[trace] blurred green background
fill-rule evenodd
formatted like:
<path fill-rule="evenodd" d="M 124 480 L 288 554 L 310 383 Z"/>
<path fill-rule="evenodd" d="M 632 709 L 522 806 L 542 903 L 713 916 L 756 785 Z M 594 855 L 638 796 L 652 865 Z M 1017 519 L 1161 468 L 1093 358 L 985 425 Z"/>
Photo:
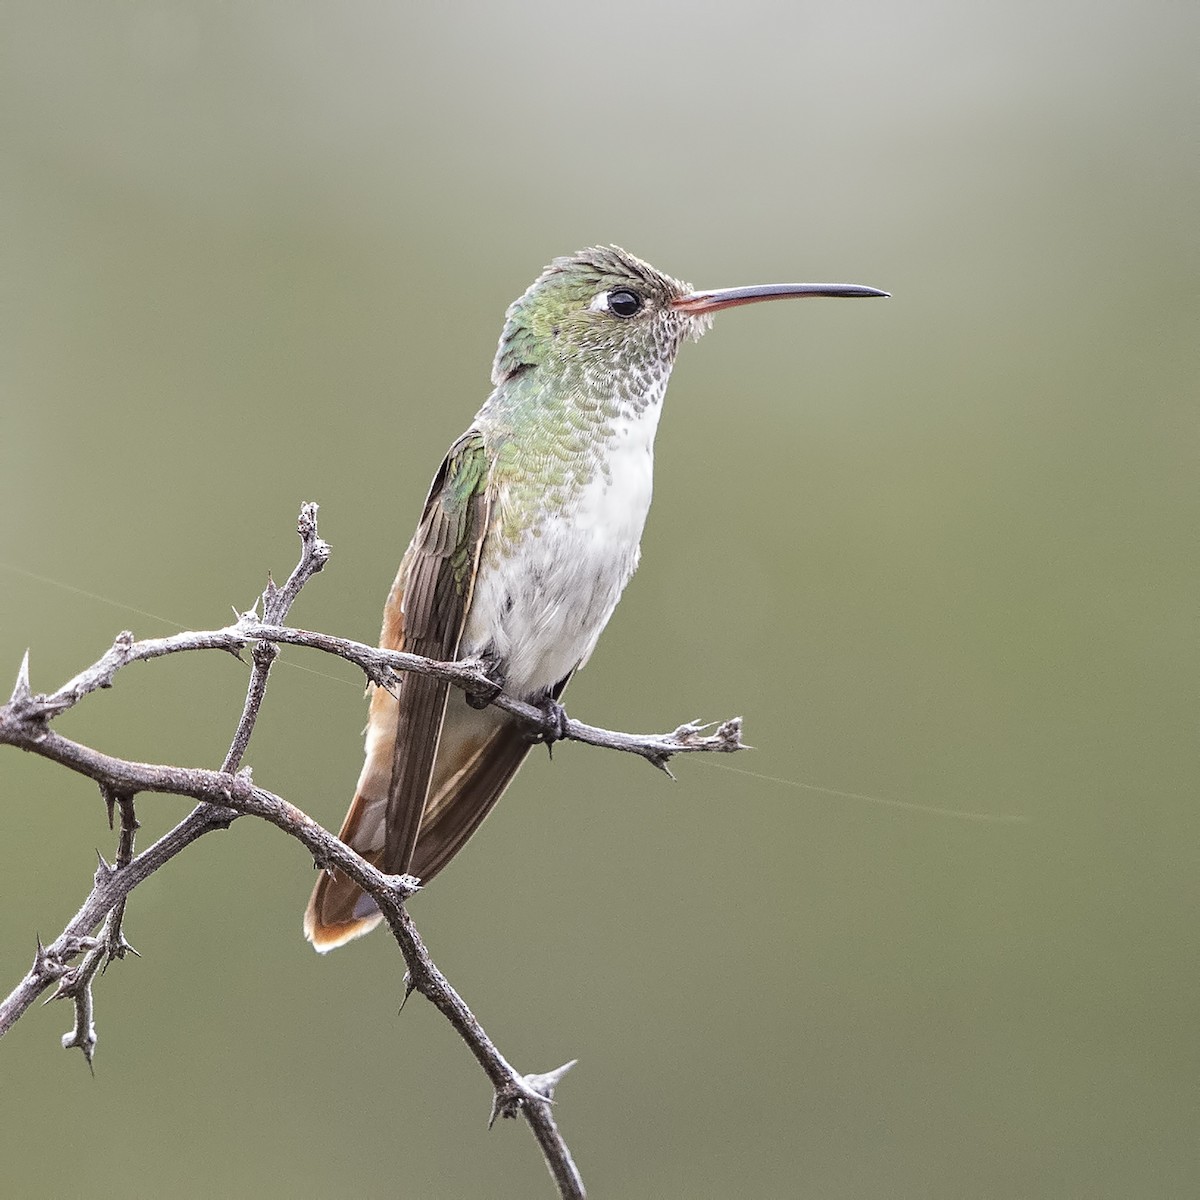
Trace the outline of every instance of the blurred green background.
<path fill-rule="evenodd" d="M 742 712 L 753 756 L 679 763 L 676 785 L 634 760 L 574 745 L 534 757 L 490 822 L 412 910 L 436 957 L 508 1056 L 526 1071 L 581 1060 L 560 1091 L 559 1120 L 595 1197 L 1172 1197 L 1197 1194 L 1198 836 L 1194 740 L 1198 188 L 1195 5 L 1142 3 L 520 4 L 463 9 L 399 4 L 6 4 L 0 14 L 0 663 L 10 677 L 29 645 L 35 689 L 54 688 L 131 626 L 141 637 L 219 625 L 295 562 L 298 503 L 316 498 L 335 558 L 293 609 L 294 624 L 374 641 L 383 599 L 439 457 L 482 402 L 503 310 L 553 255 L 612 240 L 699 286 L 832 278 L 891 289 L 888 303 L 775 305 L 728 314 L 678 365 L 659 439 L 657 490 L 638 577 L 569 701 L 576 717 L 634 731 Z M 383 934 L 319 960 L 299 936 L 312 865 L 274 830 L 245 820 L 199 844 L 135 894 L 126 928 L 143 958 L 116 965 L 99 984 L 96 1076 L 58 1046 L 68 1008 L 33 1009 L 0 1047 L 0 1168 L 9 1195 L 537 1197 L 552 1190 L 524 1127 L 486 1128 L 488 1085 L 438 1013 L 417 1001 L 396 1019 L 403 966 Z M 109 835 L 95 788 L 32 757 L 0 752 L 3 988 L 78 907 Z M 138 666 L 59 724 L 63 733 L 128 757 L 217 766 L 236 722 L 246 673 L 215 654 Z M 337 828 L 360 764 L 361 683 L 344 664 L 288 652 L 250 752 L 256 779 Z M 805 790 L 806 783 L 1025 822 L 969 821 Z M 142 845 L 187 811 L 182 802 L 144 798 Z"/>

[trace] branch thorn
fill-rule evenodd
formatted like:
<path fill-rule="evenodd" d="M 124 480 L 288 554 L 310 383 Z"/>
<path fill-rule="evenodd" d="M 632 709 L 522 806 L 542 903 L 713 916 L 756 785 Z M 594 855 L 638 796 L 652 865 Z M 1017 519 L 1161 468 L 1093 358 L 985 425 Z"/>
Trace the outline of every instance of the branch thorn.
<path fill-rule="evenodd" d="M 105 974 L 108 966 L 115 960 L 122 959 L 129 953 L 138 958 L 143 957 L 125 938 L 122 930 L 118 927 L 115 931 L 115 935 L 106 942 L 104 962 L 101 968 L 101 974 Z"/>
<path fill-rule="evenodd" d="M 9 703 L 15 705 L 20 705 L 29 701 L 32 697 L 29 675 L 29 649 L 27 648 L 22 659 L 15 684 Z"/>
<path fill-rule="evenodd" d="M 411 971 L 406 970 L 403 981 L 404 989 L 404 994 L 397 1013 L 398 1017 L 402 1012 L 410 997 L 416 989 L 416 983 L 412 975 Z"/>
<path fill-rule="evenodd" d="M 106 806 L 108 823 L 110 831 L 114 829 L 114 821 L 117 802 L 117 796 L 111 789 L 104 784 L 99 784 L 102 797 Z"/>
<path fill-rule="evenodd" d="M 574 1059 L 551 1071 L 539 1074 L 529 1074 L 524 1077 L 524 1082 L 547 1101 L 552 1102 L 555 1089 L 564 1076 L 577 1064 L 578 1060 Z"/>
<path fill-rule="evenodd" d="M 38 975 L 43 975 L 50 979 L 58 979 L 69 969 L 62 963 L 58 957 L 50 954 L 38 935 L 36 939 L 36 948 L 34 964 L 34 972 Z"/>
<path fill-rule="evenodd" d="M 671 757 L 669 753 L 665 752 L 657 752 L 647 756 L 648 761 L 655 767 L 659 769 L 673 781 L 677 781 L 677 777 L 673 773 L 667 764 Z"/>
<path fill-rule="evenodd" d="M 529 1084 L 526 1077 L 516 1076 L 494 1092 L 492 1106 L 487 1126 L 490 1130 L 498 1117 L 508 1119 L 516 1117 L 525 1103 L 553 1104 L 553 1100 Z M 565 1069 L 569 1069 L 571 1064 L 567 1064 Z"/>

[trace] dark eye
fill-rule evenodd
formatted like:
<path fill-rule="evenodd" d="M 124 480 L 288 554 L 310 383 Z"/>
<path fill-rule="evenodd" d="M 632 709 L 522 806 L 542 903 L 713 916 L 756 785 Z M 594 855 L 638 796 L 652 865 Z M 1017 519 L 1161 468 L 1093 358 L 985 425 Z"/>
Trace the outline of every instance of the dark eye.
<path fill-rule="evenodd" d="M 608 294 L 608 305 L 609 311 L 618 316 L 624 318 L 632 317 L 642 309 L 644 302 L 640 296 L 628 290 L 615 290 Z"/>

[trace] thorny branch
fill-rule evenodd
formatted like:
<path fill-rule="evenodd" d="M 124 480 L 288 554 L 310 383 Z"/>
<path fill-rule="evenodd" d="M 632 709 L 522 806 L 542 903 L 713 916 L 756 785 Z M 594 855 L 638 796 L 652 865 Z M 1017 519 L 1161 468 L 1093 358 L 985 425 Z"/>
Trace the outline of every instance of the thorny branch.
<path fill-rule="evenodd" d="M 408 671 L 444 679 L 468 692 L 489 695 L 495 687 L 481 662 L 471 659 L 441 662 L 406 652 L 381 649 L 352 640 L 273 624 L 251 611 L 240 616 L 237 622 L 220 630 L 187 632 L 168 637 L 135 641 L 131 633 L 122 633 L 103 657 L 54 692 L 33 697 L 28 694 L 27 673 L 23 675 L 8 707 L 21 717 L 49 721 L 94 691 L 110 687 L 117 672 L 126 665 L 185 651 L 218 649 L 238 656 L 252 642 L 257 642 L 255 666 L 243 721 L 260 705 L 266 676 L 256 690 L 260 647 L 268 647 L 274 657 L 276 643 L 304 646 L 339 657 L 359 667 L 371 683 L 394 691 L 400 672 Z M 663 770 L 673 755 L 697 752 L 734 752 L 747 747 L 741 742 L 741 719 L 736 717 L 714 725 L 691 721 L 666 734 L 632 734 L 602 729 L 568 717 L 561 730 L 555 722 L 550 731 L 555 737 L 634 754 Z M 490 700 L 493 705 L 528 722 L 534 731 L 546 731 L 548 719 L 541 709 L 502 692 Z M 241 726 L 227 761 L 235 769 L 245 745 Z"/>
<path fill-rule="evenodd" d="M 496 690 L 480 662 L 441 663 L 411 654 L 377 649 L 358 642 L 285 627 L 283 623 L 298 592 L 327 563 L 331 550 L 317 533 L 316 504 L 302 505 L 298 525 L 302 543 L 301 559 L 282 588 L 270 579 L 258 606 L 224 629 L 137 641 L 122 632 L 107 653 L 52 694 L 33 694 L 26 653 L 9 703 L 0 708 L 0 742 L 36 753 L 97 781 L 112 819 L 119 812 L 120 828 L 115 864 L 100 860 L 91 893 L 58 938 L 45 947 L 39 942 L 31 970 L 0 1006 L 1 1037 L 49 986 L 57 985 L 50 999 L 71 998 L 75 1009 L 74 1029 L 63 1037 L 64 1047 L 80 1047 L 91 1068 L 96 1042 L 93 989 L 94 977 L 115 959 L 135 952 L 122 931 L 127 897 L 133 889 L 198 838 L 246 813 L 267 820 L 302 843 L 322 869 L 338 868 L 376 901 L 406 961 L 406 986 L 429 999 L 460 1034 L 494 1087 L 492 1117 L 523 1115 L 531 1127 L 562 1197 L 584 1197 L 583 1183 L 550 1111 L 554 1089 L 572 1063 L 545 1074 L 521 1075 L 509 1064 L 433 961 L 403 904 L 420 886 L 413 877 L 384 875 L 288 801 L 254 785 L 242 762 L 266 692 L 269 674 L 281 643 L 310 647 L 352 661 L 374 685 L 395 689 L 402 670 L 440 677 L 467 691 L 490 696 Z M 93 691 L 111 686 L 118 671 L 128 664 L 188 650 L 221 649 L 240 657 L 250 647 L 252 668 L 242 715 L 220 771 L 124 761 L 60 736 L 49 723 Z M 672 755 L 689 752 L 731 752 L 742 748 L 740 718 L 721 723 L 710 733 L 698 722 L 688 722 L 667 735 L 635 735 L 604 730 L 567 718 L 563 727 L 547 728 L 548 717 L 539 709 L 500 692 L 490 702 L 529 723 L 533 731 L 639 755 L 665 771 Z M 146 792 L 185 795 L 198 801 L 197 807 L 173 829 L 135 857 L 135 795 Z"/>

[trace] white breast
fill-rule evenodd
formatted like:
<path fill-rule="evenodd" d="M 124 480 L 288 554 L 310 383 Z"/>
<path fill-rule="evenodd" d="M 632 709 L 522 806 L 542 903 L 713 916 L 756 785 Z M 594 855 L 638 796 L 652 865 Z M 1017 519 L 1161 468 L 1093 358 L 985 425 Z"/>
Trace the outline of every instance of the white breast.
<path fill-rule="evenodd" d="M 650 403 L 639 413 L 625 415 L 613 423 L 607 456 L 561 514 L 547 514 L 538 534 L 525 534 L 511 553 L 496 562 L 481 565 L 461 650 L 464 656 L 491 651 L 506 667 L 506 691 L 529 698 L 540 694 L 587 661 L 638 562 L 640 541 L 652 495 L 653 445 L 661 404 Z"/>

